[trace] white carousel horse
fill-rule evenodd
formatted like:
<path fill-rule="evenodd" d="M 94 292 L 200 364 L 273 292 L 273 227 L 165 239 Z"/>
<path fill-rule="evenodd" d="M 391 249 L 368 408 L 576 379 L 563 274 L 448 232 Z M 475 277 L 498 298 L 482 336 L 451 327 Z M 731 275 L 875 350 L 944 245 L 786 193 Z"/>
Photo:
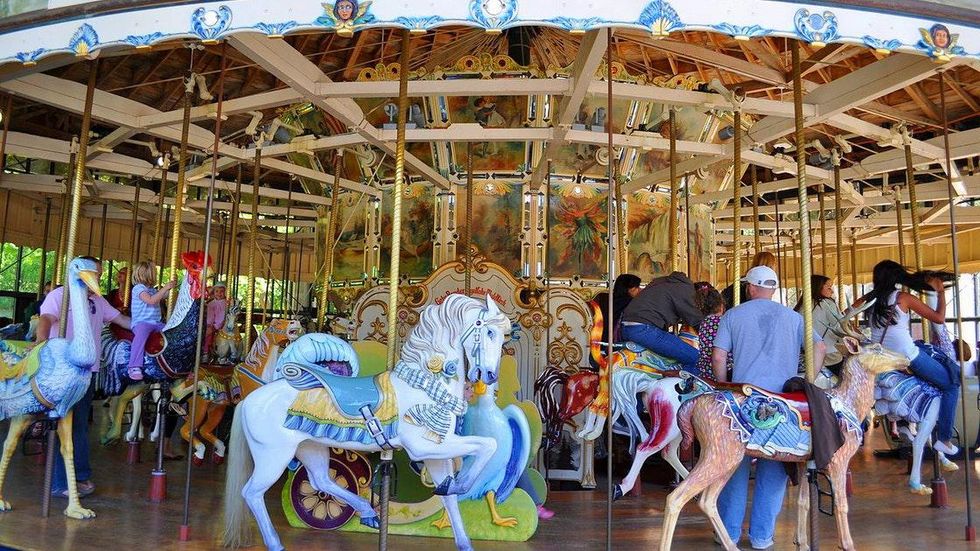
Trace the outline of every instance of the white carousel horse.
<path fill-rule="evenodd" d="M 935 387 L 904 371 L 894 371 L 880 375 L 876 380 L 874 413 L 886 417 L 891 421 L 908 421 L 909 427 L 900 427 L 899 432 L 912 442 L 912 465 L 908 484 L 910 493 L 926 496 L 933 493 L 931 487 L 921 484 L 921 470 L 923 453 L 927 442 L 931 445 L 932 435 L 938 418 L 940 405 L 939 392 Z M 956 358 L 952 342 L 945 324 L 930 323 L 932 344 L 949 358 Z M 958 466 L 941 452 L 933 450 L 938 455 L 942 470 L 949 472 L 958 470 Z M 935 307 L 936 295 L 930 294 L 929 302 L 931 307 Z"/>
<path fill-rule="evenodd" d="M 242 339 L 237 326 L 237 320 L 241 308 L 240 304 L 236 302 L 231 305 L 226 313 L 224 320 L 222 329 L 214 335 L 213 354 L 212 360 L 217 363 L 233 363 L 239 361 L 242 355 Z"/>
<path fill-rule="evenodd" d="M 345 501 L 356 509 L 363 525 L 378 527 L 378 517 L 369 501 L 335 484 L 330 475 L 330 447 L 366 452 L 403 447 L 412 460 L 423 461 L 432 479 L 439 482 L 435 490 L 449 513 L 458 550 L 473 549 L 464 528 L 456 496 L 468 493 L 497 448 L 494 438 L 455 435 L 454 428 L 466 409 L 463 391 L 465 382 L 493 384 L 497 379 L 503 344 L 511 330 L 511 323 L 488 296 L 486 303 L 461 295 L 451 295 L 440 305 L 427 306 L 403 347 L 394 369 L 369 378 L 334 376 L 324 366 L 347 364 L 349 372 L 356 372 L 357 356 L 349 344 L 331 335 L 319 345 L 322 352 L 314 363 L 281 362 L 285 379 L 276 380 L 254 391 L 235 409 L 225 492 L 225 546 L 239 547 L 250 539 L 245 516 L 246 503 L 255 517 L 267 549 L 277 551 L 283 548 L 264 503 L 264 494 L 295 457 L 307 467 L 313 488 Z M 453 458 L 474 456 L 462 472 L 453 473 Z"/>

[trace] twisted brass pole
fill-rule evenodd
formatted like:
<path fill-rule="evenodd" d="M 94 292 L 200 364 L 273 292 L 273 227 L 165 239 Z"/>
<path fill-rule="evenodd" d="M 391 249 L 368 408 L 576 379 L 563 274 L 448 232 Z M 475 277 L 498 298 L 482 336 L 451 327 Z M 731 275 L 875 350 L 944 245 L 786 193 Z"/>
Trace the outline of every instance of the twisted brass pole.
<path fill-rule="evenodd" d="M 190 122 L 190 114 L 193 91 L 193 75 L 191 75 L 185 85 L 185 91 L 183 101 L 183 112 L 181 132 L 181 139 L 179 147 L 178 176 L 175 193 L 173 224 L 169 265 L 170 278 L 176 278 L 178 274 L 182 218 L 187 183 L 186 178 L 186 173 L 188 157 L 188 142 Z M 177 293 L 170 293 L 168 300 L 168 314 L 173 311 Z M 213 155 L 217 156 L 218 152 L 216 150 Z"/>
<path fill-rule="evenodd" d="M 737 109 L 733 112 L 734 125 L 732 181 L 733 197 L 733 278 L 735 282 L 733 289 L 733 306 L 738 307 L 741 301 L 741 287 L 738 282 L 741 275 L 741 259 L 740 255 L 741 235 L 741 198 L 740 194 L 741 180 L 741 111 Z"/>
<path fill-rule="evenodd" d="M 679 249 L 677 213 L 679 209 L 679 185 L 676 168 L 676 143 L 675 112 L 673 108 L 668 107 L 669 111 L 668 127 L 669 137 L 669 156 L 670 202 L 669 211 L 670 215 L 668 233 L 669 245 L 668 252 L 671 272 L 679 270 Z M 687 216 L 691 216 L 688 211 Z"/>
<path fill-rule="evenodd" d="M 607 154 L 609 161 L 607 168 L 607 246 L 608 292 L 607 311 L 611 315 L 614 310 L 614 295 L 613 290 L 616 277 L 616 263 L 612 254 L 608 254 L 613 250 L 617 224 L 614 201 L 614 169 L 613 124 L 613 70 L 614 54 L 612 38 L 614 29 L 607 26 L 606 62 L 607 106 Z M 613 445 L 613 434 L 611 421 L 606 432 L 608 458 L 607 463 L 606 528 L 606 551 L 612 551 L 613 525 L 612 503 L 613 499 L 613 473 L 612 469 Z M 611 391 L 612 387 L 611 381 L 612 369 L 607 369 L 605 375 L 608 392 L 608 406 L 611 411 L 615 409 L 615 397 Z M 613 358 L 613 338 L 607 338 L 607 358 Z"/>
<path fill-rule="evenodd" d="M 904 266 L 906 263 L 906 254 L 904 238 L 903 217 L 902 212 L 903 212 L 901 192 L 901 188 L 896 184 L 892 189 L 894 194 L 895 202 L 896 219 L 898 240 L 899 258 L 899 262 Z"/>
<path fill-rule="evenodd" d="M 813 318 L 812 313 L 813 307 L 810 287 L 811 283 L 810 228 L 806 179 L 806 162 L 804 148 L 804 129 L 802 109 L 802 85 L 800 67 L 800 47 L 798 41 L 792 41 L 793 87 L 797 172 L 798 194 L 800 225 L 800 249 L 802 271 L 801 278 L 803 304 L 805 363 L 807 379 L 812 382 L 816 373 L 813 361 Z"/>
<path fill-rule="evenodd" d="M 467 142 L 467 180 L 465 197 L 466 197 L 465 217 L 463 231 L 464 241 L 463 253 L 464 269 L 464 287 L 465 293 L 469 296 L 471 289 L 471 277 L 472 271 L 471 262 L 473 209 L 474 191 L 473 142 Z"/>
<path fill-rule="evenodd" d="M 852 301 L 856 301 L 859 297 L 858 271 L 857 270 L 857 229 L 852 229 L 850 253 L 851 258 L 852 294 Z"/>
<path fill-rule="evenodd" d="M 165 206 L 165 191 L 168 183 L 169 157 L 169 153 L 163 156 L 164 161 L 161 170 L 161 179 L 158 196 L 157 211 L 154 223 L 154 232 L 150 257 L 156 262 L 158 258 L 161 258 L 159 267 L 160 273 L 158 280 L 162 282 L 162 251 L 159 250 L 162 243 L 162 237 Z"/>
<path fill-rule="evenodd" d="M 77 138 L 73 138 L 70 148 L 68 167 L 65 180 L 65 189 L 61 199 L 60 228 L 59 238 L 54 269 L 54 285 L 59 286 L 62 282 L 62 276 L 65 264 L 64 260 L 69 224 L 69 215 L 71 200 L 72 181 L 73 173 L 77 158 L 77 149 L 78 145 Z"/>
<path fill-rule="evenodd" d="M 821 265 L 822 275 L 826 276 L 829 272 L 827 262 L 827 245 L 826 222 L 825 187 L 822 182 L 818 188 L 818 200 L 819 216 L 821 247 Z"/>
<path fill-rule="evenodd" d="M 962 339 L 964 334 L 963 327 L 961 301 L 959 289 L 960 271 L 958 253 L 958 243 L 954 197 L 955 195 L 949 137 L 949 129 L 944 76 L 944 72 L 939 72 L 939 82 L 943 129 L 943 138 L 945 154 L 945 168 L 947 185 L 952 261 L 955 285 L 953 294 L 956 316 L 957 335 Z M 964 460 L 966 468 L 965 483 L 967 523 L 965 528 L 966 540 L 972 541 L 976 540 L 976 535 L 972 520 L 972 502 L 971 487 L 974 474 L 974 465 L 971 455 L 971 443 L 962 441 L 964 452 Z M 964 350 L 960 348 L 957 352 L 960 371 L 961 382 L 960 389 L 962 403 L 960 407 L 963 428 L 967 427 L 967 387 Z"/>
<path fill-rule="evenodd" d="M 239 246 L 238 237 L 240 217 L 241 191 L 244 170 L 242 164 L 238 164 L 236 178 L 236 182 L 235 193 L 233 198 L 230 225 L 229 246 L 228 279 L 226 283 L 227 292 L 231 298 L 232 302 L 237 303 L 237 283 L 239 275 L 238 270 L 241 246 Z"/>
<path fill-rule="evenodd" d="M 259 191 L 261 168 L 261 144 L 256 144 L 254 160 L 253 185 L 251 201 L 251 211 L 250 228 L 248 242 L 247 281 L 246 309 L 244 346 L 243 350 L 250 350 L 250 346 L 255 299 L 255 257 L 257 249 L 258 214 Z"/>
<path fill-rule="evenodd" d="M 904 149 L 906 164 L 906 181 L 909 195 L 914 265 L 917 272 L 923 270 L 922 248 L 921 239 L 917 197 L 915 186 L 914 168 L 912 162 L 912 156 L 910 139 L 905 139 Z M 926 343 L 931 342 L 930 335 L 931 326 L 928 320 L 922 317 L 921 322 L 923 339 Z"/>
<path fill-rule="evenodd" d="M 132 281 L 137 260 L 137 229 L 139 209 L 139 197 L 141 189 L 142 179 L 136 179 L 134 190 L 134 199 L 132 205 L 132 212 L 130 234 L 132 237 L 131 248 L 129 258 L 129 270 L 128 275 L 123 284 L 123 296 L 121 297 L 124 307 L 131 307 L 130 296 Z"/>
<path fill-rule="evenodd" d="M 846 309 L 847 303 L 844 291 L 843 272 L 843 262 L 841 256 L 843 249 L 843 219 L 841 186 L 840 173 L 840 163 L 839 158 L 836 154 L 833 168 L 834 180 L 835 222 L 835 243 L 837 252 L 836 273 L 838 293 L 838 303 L 842 311 Z"/>
<path fill-rule="evenodd" d="M 750 165 L 750 180 L 751 190 L 753 197 L 752 205 L 753 217 L 754 249 L 756 254 L 762 251 L 761 238 L 759 224 L 760 224 L 759 213 L 759 199 L 756 165 Z"/>
<path fill-rule="evenodd" d="M 329 298 L 329 288 L 332 277 L 337 226 L 340 205 L 339 196 L 340 185 L 339 184 L 342 154 L 337 153 L 334 160 L 334 178 L 331 190 L 331 196 L 330 213 L 325 236 L 323 241 L 325 257 L 323 271 L 323 282 L 321 288 L 318 313 L 318 325 L 320 331 L 324 331 Z"/>
<path fill-rule="evenodd" d="M 615 233 L 617 238 L 616 257 L 618 264 L 618 269 L 621 274 L 627 272 L 628 252 L 628 247 L 626 241 L 627 223 L 620 224 L 620 220 L 626 220 L 626 204 L 624 203 L 619 175 L 617 173 L 614 178 L 615 199 L 615 212 L 617 219 L 617 227 L 622 228 Z M 672 219 L 676 219 L 677 214 L 675 209 L 672 213 Z M 618 173 L 618 167 L 614 170 Z M 613 163 L 612 158 L 609 163 Z"/>

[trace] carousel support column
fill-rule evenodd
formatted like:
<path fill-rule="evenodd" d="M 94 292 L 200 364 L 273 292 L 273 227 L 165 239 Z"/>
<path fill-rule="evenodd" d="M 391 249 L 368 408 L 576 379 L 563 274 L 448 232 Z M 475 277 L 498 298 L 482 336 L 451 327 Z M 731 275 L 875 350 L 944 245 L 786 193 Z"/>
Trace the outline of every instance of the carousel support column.
<path fill-rule="evenodd" d="M 342 153 L 337 153 L 334 159 L 334 178 L 331 189 L 331 197 L 330 212 L 327 227 L 323 241 L 325 255 L 323 270 L 323 280 L 320 291 L 318 315 L 318 327 L 322 333 L 325 329 L 325 323 L 329 300 L 329 290 L 332 277 L 337 226 L 340 204 L 339 198 L 340 188 L 339 182 L 342 159 Z"/>
<path fill-rule="evenodd" d="M 397 344 L 397 316 L 400 261 L 400 245 L 402 206 L 405 183 L 405 159 L 406 125 L 408 114 L 408 79 L 410 55 L 410 33 L 407 29 L 402 31 L 399 78 L 398 113 L 396 133 L 396 148 L 393 199 L 392 230 L 387 321 L 387 369 L 394 368 Z M 379 546 L 380 551 L 387 551 L 389 516 L 388 507 L 390 498 L 391 480 L 392 450 L 382 450 L 380 470 L 381 480 Z M 469 162 L 472 166 L 472 148 L 468 145 Z"/>
<path fill-rule="evenodd" d="M 733 149 L 732 185 L 733 193 L 733 279 L 736 283 L 733 289 L 733 307 L 739 306 L 741 301 L 741 285 L 738 284 L 738 280 L 741 276 L 741 258 L 740 254 L 741 238 L 741 207 L 742 199 L 740 194 L 741 180 L 741 109 L 736 109 L 733 114 L 734 120 L 733 126 L 734 130 Z"/>
<path fill-rule="evenodd" d="M 131 248 L 129 258 L 129 272 L 122 289 L 123 295 L 122 299 L 124 307 L 131 307 L 130 300 L 131 283 L 134 276 L 134 268 L 137 261 L 137 241 L 137 229 L 139 209 L 139 197 L 142 183 L 142 179 L 136 179 L 134 190 L 134 197 L 131 208 L 132 212 L 130 232 L 131 240 Z"/>
<path fill-rule="evenodd" d="M 618 220 L 616 216 L 614 201 L 614 163 L 613 126 L 610 122 L 607 126 L 607 154 L 609 161 L 607 168 L 607 218 L 608 222 L 607 237 L 607 251 L 614 251 L 615 235 L 618 230 Z M 613 514 L 612 510 L 613 498 L 613 431 L 610 421 L 606 428 L 607 462 L 607 486 L 605 527 L 606 531 L 606 550 L 611 551 L 613 538 Z M 606 109 L 608 122 L 613 120 L 613 58 L 612 27 L 607 27 L 606 67 L 607 100 Z M 614 312 L 613 288 L 616 275 L 616 267 L 615 257 L 611 254 L 607 254 L 608 297 L 607 312 Z M 606 369 L 606 388 L 610 389 L 608 399 L 610 411 L 614 409 L 614 396 L 612 390 L 611 377 L 612 369 Z M 607 357 L 612 359 L 614 351 L 613 339 L 609 338 L 607 344 Z M 676 262 L 676 250 L 671 262 Z M 676 247 L 676 239 L 671 245 Z M 676 225 L 674 234 L 676 238 Z M 671 163 L 672 169 L 675 163 Z"/>
<path fill-rule="evenodd" d="M 467 180 L 465 196 L 466 200 L 465 215 L 463 232 L 464 238 L 463 254 L 464 268 L 464 289 L 467 296 L 469 296 L 471 290 L 472 262 L 472 231 L 473 203 L 474 197 L 473 188 L 474 184 L 473 165 L 473 146 L 472 142 L 467 142 Z"/>
<path fill-rule="evenodd" d="M 85 166 L 91 126 L 93 101 L 99 65 L 99 60 L 94 60 L 90 65 L 81 128 L 81 137 L 71 177 L 71 210 L 62 214 L 68 221 L 68 228 L 65 240 L 65 260 L 62 264 L 62 270 L 66 272 L 61 281 L 67 282 L 67 268 L 69 260 L 74 256 L 80 214 L 82 190 L 85 173 Z M 53 473 L 53 461 L 57 448 L 55 444 L 55 431 L 49 431 L 47 443 L 48 452 L 45 467 L 42 501 L 42 517 L 48 517 L 50 510 L 51 481 Z M 58 334 L 60 338 L 64 338 L 66 334 L 69 306 L 69 293 L 65 292 L 60 307 Z M 68 480 L 69 485 L 75 484 L 73 480 Z"/>
<path fill-rule="evenodd" d="M 282 290 L 280 305 L 284 317 L 288 315 L 292 302 L 292 298 L 290 292 L 289 271 L 290 265 L 290 251 L 289 236 L 293 186 L 295 178 L 290 178 L 288 185 L 286 209 L 285 228 L 283 235 L 283 250 L 282 271 L 283 269 Z"/>
<path fill-rule="evenodd" d="M 246 311 L 244 330 L 245 334 L 243 350 L 250 350 L 251 344 L 252 325 L 255 302 L 255 293 L 256 283 L 255 279 L 257 242 L 259 190 L 261 170 L 261 144 L 256 144 L 254 161 L 253 180 L 251 203 L 251 216 L 249 230 L 247 266 Z"/>
<path fill-rule="evenodd" d="M 37 294 L 35 299 L 41 300 L 44 294 L 44 289 L 46 278 L 46 268 L 48 236 L 50 226 L 51 206 L 51 198 L 45 198 L 45 214 L 43 228 L 41 251 L 41 260 Z"/>
<path fill-rule="evenodd" d="M 216 97 L 214 139 L 211 155 L 211 176 L 208 190 L 205 214 L 204 249 L 204 259 L 200 280 L 206 284 L 210 267 L 209 257 L 214 201 L 214 193 L 218 172 L 217 164 L 219 153 L 222 117 L 224 83 L 227 66 L 226 43 L 221 49 L 221 67 L 218 79 Z M 189 522 L 190 508 L 191 476 L 193 469 L 194 442 L 193 433 L 188 441 L 182 524 L 179 529 L 179 541 L 190 541 L 190 526 Z M 198 381 L 201 368 L 203 340 L 199 332 L 195 341 L 195 362 L 192 376 L 194 381 Z M 206 292 L 202 292 L 199 301 L 200 305 L 198 314 L 197 327 L 201 329 L 204 325 L 206 310 Z M 196 419 L 196 411 L 199 400 L 191 400 L 189 419 Z M 181 148 L 186 150 L 186 134 L 182 140 Z M 185 121 L 188 121 L 189 111 L 185 109 Z M 184 181 L 184 173 L 182 169 L 179 178 Z M 189 104 L 189 97 L 185 96 L 185 106 Z"/>
<path fill-rule="evenodd" d="M 963 327 L 961 301 L 959 289 L 960 273 L 958 250 L 958 246 L 952 166 L 950 150 L 948 117 L 945 88 L 944 73 L 939 71 L 940 96 L 943 127 L 943 138 L 945 154 L 945 167 L 947 176 L 948 208 L 950 223 L 951 248 L 953 269 L 956 284 L 953 295 L 956 314 L 956 332 L 961 342 L 964 334 Z M 964 452 L 965 474 L 966 515 L 965 540 L 970 541 L 976 540 L 976 531 L 972 521 L 972 502 L 971 487 L 974 474 L 974 465 L 971 456 L 971 445 L 967 442 L 961 442 Z M 968 427 L 966 413 L 967 404 L 964 352 L 962 343 L 960 350 L 956 350 L 960 367 L 961 386 L 960 387 L 962 404 L 960 408 L 964 427 Z"/>
<path fill-rule="evenodd" d="M 628 258 L 628 247 L 626 241 L 626 231 L 620 231 L 616 233 L 617 238 L 616 257 L 618 264 L 618 273 L 626 273 L 628 270 L 627 266 Z M 623 220 L 626 216 L 627 208 L 624 202 L 621 187 L 620 176 L 617 174 L 614 179 L 615 185 L 615 203 L 617 220 Z M 677 223 L 673 221 L 676 216 L 676 210 L 672 211 L 672 223 Z M 612 158 L 609 163 L 613 163 Z M 618 173 L 618 165 L 616 171 Z"/>
<path fill-rule="evenodd" d="M 786 298 L 784 295 L 784 289 L 788 290 L 787 283 L 785 279 L 783 247 L 780 242 L 781 235 L 780 224 L 779 200 L 778 193 L 775 193 L 773 202 L 775 209 L 774 218 L 775 216 L 775 230 L 777 270 L 779 276 L 781 280 L 779 288 L 779 302 L 785 305 Z"/>
<path fill-rule="evenodd" d="M 753 199 L 752 205 L 753 219 L 754 249 L 755 255 L 762 251 L 761 238 L 759 224 L 759 202 L 758 185 L 756 169 L 756 165 L 750 165 L 750 182 Z"/>
<path fill-rule="evenodd" d="M 192 74 L 185 82 L 185 90 L 183 102 L 183 113 L 181 135 L 178 157 L 178 177 L 175 190 L 174 205 L 173 227 L 171 237 L 169 263 L 169 271 L 172 277 L 176 277 L 179 265 L 182 218 L 187 185 L 186 176 L 188 157 L 188 139 L 190 123 L 190 113 L 195 82 Z M 170 293 L 168 300 L 168 314 L 173 311 L 177 293 Z M 202 278 L 202 282 L 207 283 Z"/>
<path fill-rule="evenodd" d="M 798 41 L 792 41 L 793 89 L 797 170 L 798 198 L 800 226 L 800 244 L 799 253 L 801 257 L 802 300 L 804 323 L 804 362 L 807 380 L 812 382 L 815 375 L 813 338 L 813 308 L 811 290 L 811 256 L 810 229 L 806 177 L 806 162 L 804 148 L 804 128 L 802 110 L 802 84 L 800 66 L 800 46 Z M 819 519 L 817 475 L 813 461 L 808 463 L 808 479 L 810 486 L 810 533 L 811 549 L 819 550 Z"/>
<path fill-rule="evenodd" d="M 674 108 L 670 107 L 668 120 L 669 142 L 670 199 L 669 210 L 670 215 L 668 233 L 670 272 L 677 271 L 679 267 L 679 246 L 677 213 L 679 209 L 679 185 L 676 167 L 676 121 Z M 689 257 L 688 262 L 688 274 L 690 274 L 692 264 Z M 689 219 L 689 213 L 685 213 Z"/>
<path fill-rule="evenodd" d="M 0 136 L 0 179 L 2 179 L 6 166 L 6 150 L 12 107 L 12 96 L 8 95 L 6 105 L 1 114 L 3 117 L 3 127 L 2 136 Z M 5 194 L 5 202 L 3 224 L 0 228 L 0 248 L 6 241 L 6 232 L 8 224 L 8 216 L 11 194 L 11 190 L 7 190 Z"/>
<path fill-rule="evenodd" d="M 240 211 L 241 195 L 241 190 L 243 175 L 243 168 L 240 163 L 237 168 L 236 185 L 232 205 L 230 228 L 228 240 L 229 255 L 228 268 L 228 275 L 226 283 L 227 290 L 233 304 L 238 302 L 237 291 L 238 268 L 240 265 L 240 248 L 238 245 L 238 238 Z M 248 351 L 243 348 L 242 356 Z"/>

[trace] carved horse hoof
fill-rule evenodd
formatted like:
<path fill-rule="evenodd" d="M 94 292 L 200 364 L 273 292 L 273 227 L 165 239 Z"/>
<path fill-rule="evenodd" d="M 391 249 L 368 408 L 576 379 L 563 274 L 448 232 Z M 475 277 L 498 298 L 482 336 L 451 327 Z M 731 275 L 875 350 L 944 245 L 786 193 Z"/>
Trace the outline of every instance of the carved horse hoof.
<path fill-rule="evenodd" d="M 203 457 L 199 457 L 195 454 L 193 454 L 192 457 L 192 464 L 195 466 L 202 466 L 204 463 L 204 459 Z"/>
<path fill-rule="evenodd" d="M 920 484 L 916 486 L 910 486 L 910 493 L 923 496 L 928 496 L 932 495 L 933 491 L 930 487 L 928 487 Z"/>
<path fill-rule="evenodd" d="M 7 500 L 0 499 L 0 512 L 4 512 L 12 510 L 12 506 L 10 502 L 6 501 Z"/>
<path fill-rule="evenodd" d="M 219 455 L 215 452 L 212 452 L 211 456 L 211 460 L 212 464 L 216 465 L 220 465 L 224 463 L 225 459 L 225 457 L 221 455 Z"/>
<path fill-rule="evenodd" d="M 624 493 L 621 485 L 617 484 L 614 488 L 613 497 L 613 501 L 617 501 L 623 498 L 624 497 Z"/>
<path fill-rule="evenodd" d="M 376 516 L 365 517 L 361 517 L 360 522 L 363 525 L 376 530 L 380 528 L 380 522 L 379 517 L 375 515 Z"/>

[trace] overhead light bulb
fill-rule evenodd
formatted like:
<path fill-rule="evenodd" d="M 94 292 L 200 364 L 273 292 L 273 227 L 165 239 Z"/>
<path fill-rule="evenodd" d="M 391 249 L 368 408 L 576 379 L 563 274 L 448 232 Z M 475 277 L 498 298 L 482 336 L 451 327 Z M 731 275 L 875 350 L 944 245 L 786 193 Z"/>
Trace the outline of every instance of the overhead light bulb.
<path fill-rule="evenodd" d="M 204 13 L 203 17 L 203 21 L 207 27 L 211 27 L 215 26 L 219 22 L 219 17 L 218 13 L 214 10 L 209 10 Z"/>
<path fill-rule="evenodd" d="M 582 193 L 582 189 L 580 185 L 575 185 L 573 188 L 573 194 L 576 195 L 581 195 Z"/>
<path fill-rule="evenodd" d="M 165 161 L 163 155 L 160 155 L 157 159 L 157 163 L 156 161 L 157 166 L 162 168 L 164 165 Z"/>

